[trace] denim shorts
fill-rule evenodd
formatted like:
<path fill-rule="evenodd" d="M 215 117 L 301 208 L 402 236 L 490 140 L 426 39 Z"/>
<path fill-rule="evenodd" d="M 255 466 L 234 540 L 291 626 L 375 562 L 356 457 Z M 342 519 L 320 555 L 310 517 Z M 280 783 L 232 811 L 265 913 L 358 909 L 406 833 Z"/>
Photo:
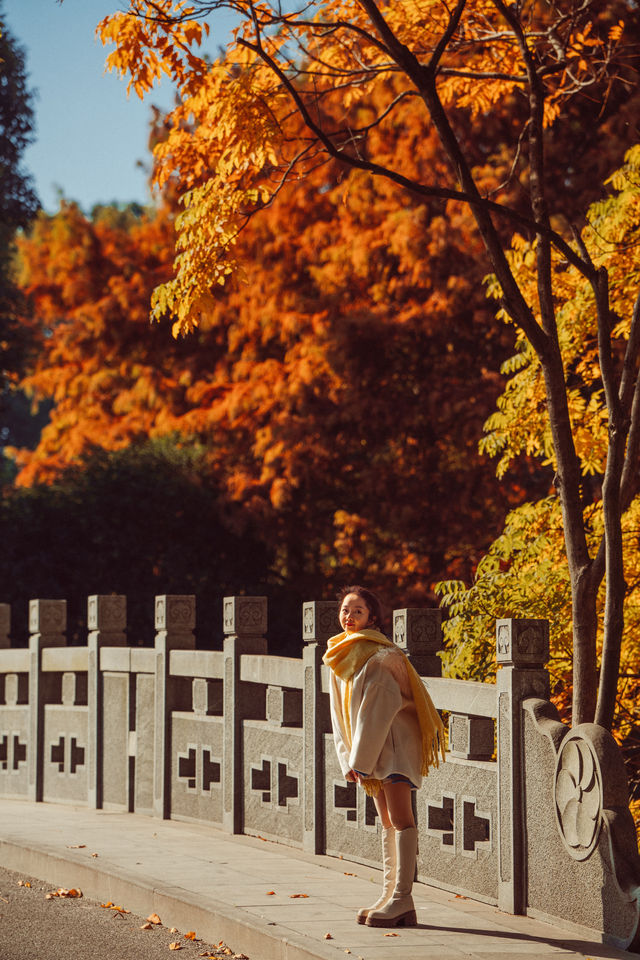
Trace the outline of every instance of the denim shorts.
<path fill-rule="evenodd" d="M 407 777 L 405 775 L 394 773 L 384 779 L 383 783 L 407 783 L 412 790 L 417 790 L 417 786 Z"/>

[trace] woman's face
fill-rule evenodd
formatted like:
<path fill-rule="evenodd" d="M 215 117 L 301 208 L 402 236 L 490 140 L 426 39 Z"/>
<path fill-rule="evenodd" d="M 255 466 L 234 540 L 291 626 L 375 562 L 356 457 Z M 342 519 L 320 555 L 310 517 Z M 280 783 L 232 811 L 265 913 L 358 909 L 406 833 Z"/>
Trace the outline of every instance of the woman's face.
<path fill-rule="evenodd" d="M 360 631 L 371 625 L 371 614 L 369 609 L 364 600 L 358 595 L 354 593 L 350 593 L 343 599 L 339 615 L 339 621 L 342 628 L 346 633 L 355 633 Z"/>

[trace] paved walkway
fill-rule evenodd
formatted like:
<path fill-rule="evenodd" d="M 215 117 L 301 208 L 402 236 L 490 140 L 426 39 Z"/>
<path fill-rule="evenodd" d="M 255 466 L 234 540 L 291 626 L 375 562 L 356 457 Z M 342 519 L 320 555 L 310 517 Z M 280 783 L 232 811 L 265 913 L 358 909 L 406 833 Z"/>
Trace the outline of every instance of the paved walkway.
<path fill-rule="evenodd" d="M 380 872 L 331 857 L 315 857 L 288 847 L 254 838 L 230 836 L 210 826 L 53 804 L 0 800 L 0 864 L 59 886 L 81 888 L 86 895 L 122 906 L 144 916 L 156 911 L 165 925 L 192 931 L 209 944 L 223 941 L 252 960 L 344 960 L 346 954 L 365 960 L 476 960 L 595 958 L 638 960 L 638 955 L 612 948 L 529 918 L 511 916 L 492 907 L 421 884 L 413 886 L 419 926 L 391 931 L 356 924 L 356 908 L 377 898 Z"/>

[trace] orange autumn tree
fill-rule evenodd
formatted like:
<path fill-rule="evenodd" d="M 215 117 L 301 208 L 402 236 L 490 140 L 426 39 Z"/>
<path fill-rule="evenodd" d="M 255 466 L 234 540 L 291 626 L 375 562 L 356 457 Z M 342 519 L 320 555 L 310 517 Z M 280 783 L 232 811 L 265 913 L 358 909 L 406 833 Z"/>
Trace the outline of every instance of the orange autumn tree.
<path fill-rule="evenodd" d="M 154 315 L 173 314 L 176 333 L 192 331 L 213 311 L 217 287 L 238 266 L 237 238 L 249 220 L 271 203 L 286 182 L 303 179 L 327 159 L 387 180 L 428 203 L 449 200 L 465 205 L 471 211 L 501 294 L 503 308 L 535 350 L 542 368 L 571 588 L 573 632 L 574 722 L 593 720 L 610 727 L 615 705 L 624 615 L 624 582 L 621 519 L 636 489 L 640 446 L 638 362 L 640 347 L 636 317 L 622 357 L 618 353 L 605 270 L 600 269 L 563 215 L 563 203 L 553 206 L 545 150 L 564 120 L 573 121 L 571 102 L 588 95 L 595 112 L 604 107 L 616 80 L 634 84 L 635 45 L 626 41 L 621 12 L 631 21 L 634 11 L 607 3 L 570 3 L 564 8 L 528 3 L 509 5 L 500 0 L 459 0 L 453 6 L 434 0 L 379 4 L 372 0 L 331 0 L 283 8 L 279 3 L 213 0 L 132 0 L 127 11 L 104 20 L 101 37 L 117 44 L 109 65 L 131 76 L 132 87 L 142 96 L 164 72 L 170 75 L 181 95 L 168 139 L 158 151 L 160 180 L 176 174 L 185 190 L 183 211 L 179 218 L 174 277 L 154 292 Z M 605 391 L 609 438 L 603 487 L 603 537 L 595 552 L 589 543 L 582 494 L 580 460 L 574 440 L 555 310 L 552 250 L 580 272 L 592 289 L 598 320 L 598 361 Z M 446 178 L 429 172 L 416 178 L 372 148 L 372 133 L 401 125 L 410 101 L 416 101 L 435 130 L 449 165 Z M 464 145 L 472 135 L 481 143 L 486 120 L 505 99 L 521 103 L 521 122 L 506 144 L 512 174 L 522 191 L 518 203 L 487 187 Z M 222 8 L 232 9 L 241 21 L 224 56 L 211 65 L 197 50 L 206 30 L 204 18 Z M 537 309 L 528 302 L 507 254 L 508 235 L 517 229 L 531 239 L 536 275 Z M 604 578 L 607 595 L 599 686 L 596 641 L 598 622 L 596 598 Z M 363 106 L 372 89 L 393 76 L 378 110 Z M 333 92 L 341 97 L 345 110 L 338 118 L 323 107 Z M 571 150 L 560 177 L 571 182 Z"/>
<path fill-rule="evenodd" d="M 400 212 L 395 188 L 334 166 L 319 169 L 297 189 L 286 188 L 273 206 L 244 232 L 241 241 L 247 281 L 229 282 L 194 337 L 172 342 L 163 326 L 148 324 L 148 299 L 154 283 L 168 273 L 172 254 L 170 209 L 138 218 L 106 210 L 92 220 L 68 205 L 54 218 L 43 216 L 21 244 L 21 281 L 43 326 L 42 355 L 28 383 L 40 395 L 55 399 L 51 423 L 35 453 L 22 452 L 21 484 L 54 477 L 97 444 L 110 449 L 175 430 L 205 446 L 211 470 L 227 493 L 259 519 L 266 540 L 278 543 L 277 576 L 295 579 L 309 595 L 366 566 L 382 587 L 421 602 L 438 576 L 465 576 L 505 513 L 505 499 L 477 456 L 475 439 L 497 393 L 496 358 L 505 355 L 500 337 L 486 338 L 479 357 L 477 337 L 489 317 L 482 292 L 473 283 L 475 249 L 468 216 L 436 212 L 408 198 Z M 438 162 L 426 149 L 432 136 L 414 115 L 384 146 L 406 166 Z M 441 509 L 446 496 L 451 496 L 451 511 Z M 455 336 L 445 321 L 454 316 Z"/>
<path fill-rule="evenodd" d="M 169 275 L 168 253 L 172 227 L 167 211 L 150 216 L 106 208 L 91 221 L 73 204 L 65 203 L 55 217 L 40 212 L 29 233 L 18 238 L 18 284 L 29 300 L 39 328 L 40 347 L 34 369 L 21 385 L 38 399 L 48 399 L 54 402 L 49 425 L 45 425 L 36 451 L 20 451 L 16 457 L 21 469 L 17 481 L 21 486 L 52 478 L 96 445 L 114 450 L 151 435 L 158 416 L 158 398 L 162 396 L 162 408 L 169 413 L 171 397 L 179 392 L 173 362 L 180 353 L 179 343 L 168 357 L 160 329 L 149 328 L 147 303 L 151 289 Z"/>

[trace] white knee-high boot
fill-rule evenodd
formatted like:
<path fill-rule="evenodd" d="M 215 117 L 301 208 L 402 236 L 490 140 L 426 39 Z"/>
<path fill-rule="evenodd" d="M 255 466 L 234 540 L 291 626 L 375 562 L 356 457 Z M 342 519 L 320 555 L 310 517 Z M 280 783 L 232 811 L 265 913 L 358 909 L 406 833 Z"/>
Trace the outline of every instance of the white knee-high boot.
<path fill-rule="evenodd" d="M 393 827 L 383 828 L 381 837 L 382 841 L 383 883 L 383 889 L 380 897 L 371 907 L 359 909 L 357 916 L 357 922 L 364 925 L 369 913 L 378 909 L 385 904 L 392 894 L 395 886 L 396 874 L 396 849 L 395 836 L 396 832 Z"/>
<path fill-rule="evenodd" d="M 417 921 L 414 903 L 411 893 L 415 872 L 417 852 L 417 827 L 410 827 L 396 833 L 396 881 L 392 896 L 378 909 L 369 911 L 366 920 L 366 925 L 373 926 L 415 926 Z"/>

